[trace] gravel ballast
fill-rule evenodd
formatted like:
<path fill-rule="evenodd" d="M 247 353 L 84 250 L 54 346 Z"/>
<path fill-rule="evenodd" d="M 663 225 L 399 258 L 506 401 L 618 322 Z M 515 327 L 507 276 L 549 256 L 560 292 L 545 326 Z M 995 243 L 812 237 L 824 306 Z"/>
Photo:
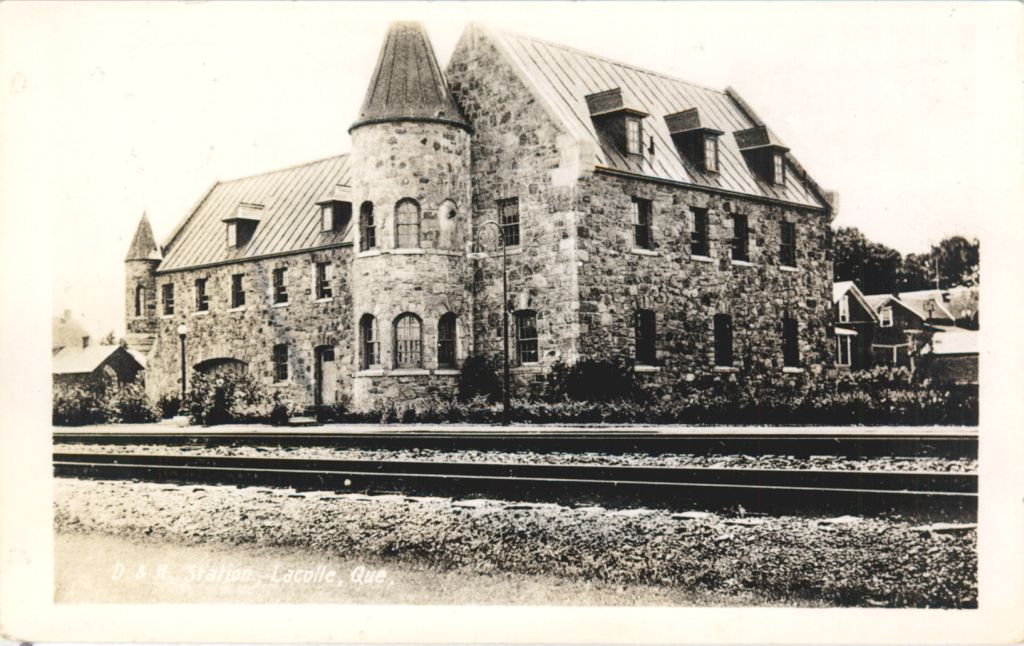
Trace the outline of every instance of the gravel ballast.
<path fill-rule="evenodd" d="M 472 450 L 444 451 L 428 449 L 394 450 L 317 447 L 244 446 L 182 447 L 159 445 L 124 445 L 55 444 L 53 451 L 61 453 L 87 453 L 159 455 L 182 455 L 228 457 L 263 457 L 330 460 L 386 460 L 455 463 L 461 462 L 515 464 L 579 464 L 646 467 L 760 468 L 767 469 L 808 469 L 858 471 L 973 473 L 977 471 L 977 460 L 930 457 L 884 457 L 855 459 L 833 456 L 812 456 L 805 458 L 782 455 L 716 455 L 627 453 L 623 454 L 552 452 L 508 452 Z"/>
<path fill-rule="evenodd" d="M 782 603 L 908 607 L 977 607 L 976 560 L 976 529 L 972 526 L 917 526 L 904 520 L 869 518 L 730 517 L 700 512 L 678 513 L 644 509 L 620 510 L 484 500 L 460 500 L 315 492 L 299 494 L 289 490 L 60 479 L 55 488 L 55 526 L 59 532 L 115 535 L 128 538 L 299 548 L 314 552 L 430 567 L 442 571 L 506 572 L 618 584 L 667 586 L 762 598 Z"/>

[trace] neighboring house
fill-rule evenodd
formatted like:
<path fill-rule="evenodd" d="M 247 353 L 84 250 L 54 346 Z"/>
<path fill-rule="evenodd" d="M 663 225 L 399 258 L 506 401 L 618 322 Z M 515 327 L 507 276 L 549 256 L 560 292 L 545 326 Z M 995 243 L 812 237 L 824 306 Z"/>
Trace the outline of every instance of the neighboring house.
<path fill-rule="evenodd" d="M 901 292 L 898 296 L 900 300 L 922 315 L 929 324 L 947 326 L 954 326 L 974 329 L 978 329 L 978 288 L 960 286 L 943 290 L 925 290 L 909 292 Z"/>
<path fill-rule="evenodd" d="M 143 217 L 127 257 L 126 314 L 129 346 L 147 352 L 147 386 L 154 397 L 179 391 L 183 351 L 188 369 L 244 371 L 315 406 L 344 400 L 357 408 L 453 394 L 466 358 L 502 352 L 502 308 L 510 308 L 511 361 L 518 386 L 539 382 L 554 363 L 603 358 L 627 363 L 642 380 L 671 384 L 702 374 L 820 372 L 832 363 L 830 200 L 783 143 L 733 90 L 714 90 L 552 43 L 470 24 L 443 74 L 425 32 L 416 23 L 395 23 L 387 34 L 362 107 L 350 128 L 352 153 L 215 184 L 160 248 Z M 502 242 L 508 251 L 508 301 L 502 301 Z"/>
<path fill-rule="evenodd" d="M 879 322 L 878 317 L 860 290 L 852 280 L 833 283 L 833 312 L 835 344 L 835 363 L 836 367 L 858 370 L 872 367 L 872 348 L 875 329 Z"/>
<path fill-rule="evenodd" d="M 53 318 L 52 325 L 52 353 L 56 353 L 64 347 L 84 347 L 89 344 L 90 336 L 87 330 L 72 317 L 70 310 L 65 309 L 62 316 Z"/>
<path fill-rule="evenodd" d="M 872 344 L 874 364 L 915 368 L 914 360 L 934 333 L 940 331 L 939 324 L 944 323 L 952 326 L 952 319 L 947 317 L 948 312 L 938 307 L 933 298 L 916 298 L 904 300 L 904 295 L 880 294 L 864 296 L 866 300 L 877 314 L 879 321 Z"/>
<path fill-rule="evenodd" d="M 964 384 L 978 384 L 979 366 L 979 331 L 956 328 L 948 328 L 933 335 L 929 343 L 922 349 L 919 370 L 921 376 L 937 382 Z"/>
<path fill-rule="evenodd" d="M 94 345 L 82 347 L 64 347 L 53 356 L 53 373 L 54 385 L 68 385 L 103 388 L 109 385 L 123 384 L 134 380 L 143 369 L 145 360 L 142 356 L 119 345 Z"/>

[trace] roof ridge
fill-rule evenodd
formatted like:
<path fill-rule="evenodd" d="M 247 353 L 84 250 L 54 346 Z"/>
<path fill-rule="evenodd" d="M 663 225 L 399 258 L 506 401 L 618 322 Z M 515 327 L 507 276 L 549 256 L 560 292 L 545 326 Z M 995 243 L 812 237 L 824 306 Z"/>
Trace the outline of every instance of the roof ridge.
<path fill-rule="evenodd" d="M 309 161 L 293 164 L 288 166 L 267 171 L 259 172 L 237 177 L 221 180 L 216 180 L 216 184 L 224 184 L 237 181 L 254 178 L 292 170 L 332 160 L 348 157 L 351 153 L 345 152 L 346 153 L 337 154 Z"/>
<path fill-rule="evenodd" d="M 726 91 L 699 84 L 680 77 L 647 68 L 631 63 L 615 59 L 565 44 L 502 28 L 483 23 L 477 23 L 485 28 L 500 34 L 532 41 L 566 50 L 615 65 L 678 82 L 707 91 L 714 92 L 719 94 L 726 95 Z"/>

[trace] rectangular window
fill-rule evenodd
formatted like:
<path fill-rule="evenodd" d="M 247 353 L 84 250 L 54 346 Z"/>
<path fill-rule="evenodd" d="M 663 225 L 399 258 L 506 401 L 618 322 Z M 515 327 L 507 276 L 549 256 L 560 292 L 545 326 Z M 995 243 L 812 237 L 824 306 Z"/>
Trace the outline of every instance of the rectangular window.
<path fill-rule="evenodd" d="M 288 303 L 288 297 L 286 281 L 286 267 L 280 267 L 273 270 L 273 301 L 275 304 Z"/>
<path fill-rule="evenodd" d="M 782 320 L 782 341 L 783 361 L 784 367 L 799 367 L 800 363 L 799 355 L 798 332 L 798 324 L 796 319 L 787 317 Z"/>
<path fill-rule="evenodd" d="M 776 153 L 773 157 L 773 183 L 777 185 L 784 185 L 786 182 L 786 176 L 784 155 L 781 153 Z"/>
<path fill-rule="evenodd" d="M 232 274 L 231 299 L 231 308 L 239 308 L 244 306 L 246 302 L 243 281 L 244 274 Z"/>
<path fill-rule="evenodd" d="M 705 170 L 708 172 L 717 172 L 719 168 L 719 145 L 717 136 L 706 136 L 704 140 L 704 154 Z"/>
<path fill-rule="evenodd" d="M 708 210 L 704 208 L 692 208 L 693 215 L 691 235 L 691 254 L 697 256 L 710 256 L 709 243 L 709 225 Z"/>
<path fill-rule="evenodd" d="M 318 262 L 315 267 L 316 281 L 316 289 L 315 291 L 317 299 L 327 299 L 333 297 L 332 283 L 333 277 L 333 267 L 331 263 L 325 262 Z"/>
<path fill-rule="evenodd" d="M 173 284 L 164 284 L 162 287 L 163 315 L 174 315 L 174 288 Z"/>
<path fill-rule="evenodd" d="M 652 204 L 650 200 L 642 199 L 633 197 L 632 200 L 632 218 L 634 229 L 634 247 L 644 249 L 653 249 L 653 242 L 651 229 L 652 215 Z"/>
<path fill-rule="evenodd" d="M 836 337 L 837 351 L 837 365 L 842 366 L 851 366 L 851 345 L 850 336 L 843 335 Z"/>
<path fill-rule="evenodd" d="M 747 215 L 735 214 L 732 216 L 733 224 L 733 237 L 731 241 L 731 256 L 732 260 L 749 261 L 749 233 Z"/>
<path fill-rule="evenodd" d="M 360 213 L 360 224 L 361 228 L 360 245 L 360 250 L 365 251 L 376 247 L 375 230 L 375 223 L 372 203 L 368 202 L 364 202 L 361 206 Z"/>
<path fill-rule="evenodd" d="M 636 312 L 635 329 L 636 363 L 642 365 L 655 365 L 656 359 L 656 323 L 654 310 L 641 309 Z"/>
<path fill-rule="evenodd" d="M 452 313 L 447 313 L 440 318 L 438 326 L 438 346 L 437 350 L 439 367 L 454 367 L 456 364 L 456 316 Z"/>
<path fill-rule="evenodd" d="M 341 202 L 339 201 L 321 205 L 321 230 L 324 232 L 332 232 L 341 230 L 351 218 L 352 207 L 350 202 Z"/>
<path fill-rule="evenodd" d="M 642 155 L 641 140 L 641 123 L 639 119 L 635 118 L 626 118 L 626 150 L 628 154 L 635 154 Z"/>
<path fill-rule="evenodd" d="M 731 316 L 724 314 L 718 314 L 714 316 L 714 343 L 715 365 L 722 367 L 732 367 L 734 362 L 733 349 L 733 333 Z"/>
<path fill-rule="evenodd" d="M 850 318 L 849 299 L 849 295 L 843 295 L 840 299 L 838 305 L 838 320 L 842 323 L 849 322 Z"/>
<path fill-rule="evenodd" d="M 536 321 L 536 313 L 532 311 L 521 311 L 516 313 L 515 321 L 516 325 L 516 342 L 517 356 L 519 364 L 537 363 L 539 359 L 537 326 Z"/>
<path fill-rule="evenodd" d="M 377 326 L 377 321 L 372 315 L 366 314 L 360 319 L 360 332 L 362 349 L 361 366 L 362 369 L 367 369 L 379 363 L 379 346 Z"/>
<path fill-rule="evenodd" d="M 893 327 L 893 307 L 884 307 L 880 312 L 880 327 Z"/>
<path fill-rule="evenodd" d="M 334 210 L 332 204 L 321 205 L 321 232 L 330 232 L 335 230 L 335 223 Z"/>
<path fill-rule="evenodd" d="M 510 247 L 520 245 L 520 218 L 518 198 L 500 199 L 498 203 L 499 219 L 504 238 L 503 245 Z"/>
<path fill-rule="evenodd" d="M 209 296 L 207 292 L 207 278 L 200 278 L 195 280 L 195 288 L 196 310 L 199 311 L 209 311 Z"/>
<path fill-rule="evenodd" d="M 789 267 L 796 267 L 796 227 L 795 223 L 784 221 L 780 223 L 780 264 Z"/>
<path fill-rule="evenodd" d="M 227 225 L 227 247 L 236 247 L 238 242 L 237 237 L 237 223 L 233 222 L 229 222 Z"/>
<path fill-rule="evenodd" d="M 277 344 L 273 346 L 273 355 L 272 353 L 274 376 L 274 382 L 280 382 L 288 380 L 288 346 L 285 344 Z"/>

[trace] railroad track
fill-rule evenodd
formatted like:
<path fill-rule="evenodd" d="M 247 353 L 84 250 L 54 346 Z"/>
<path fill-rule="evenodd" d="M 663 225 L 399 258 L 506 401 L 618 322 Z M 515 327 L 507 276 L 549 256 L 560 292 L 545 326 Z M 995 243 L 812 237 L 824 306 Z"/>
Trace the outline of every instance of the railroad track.
<path fill-rule="evenodd" d="M 453 431 L 415 430 L 393 431 L 375 428 L 369 431 L 283 431 L 273 430 L 250 432 L 205 430 L 130 432 L 54 431 L 54 444 L 79 444 L 193 446 L 304 446 L 398 450 L 409 449 L 558 452 L 659 453 L 782 455 L 805 457 L 812 455 L 830 455 L 854 458 L 888 456 L 961 458 L 976 459 L 978 454 L 978 435 L 976 431 L 881 432 L 875 431 L 856 432 L 808 431 L 800 429 L 782 429 L 769 432 L 725 431 L 703 429 L 680 433 L 668 433 L 642 429 L 593 430 L 520 430 Z"/>
<path fill-rule="evenodd" d="M 185 484 L 222 484 L 368 493 L 401 493 L 409 495 L 484 496 L 512 500 L 594 503 L 614 506 L 651 505 L 672 509 L 732 509 L 741 506 L 750 512 L 811 514 L 834 513 L 873 514 L 895 513 L 908 516 L 974 520 L 977 506 L 977 480 L 974 474 L 948 473 L 711 468 L 633 467 L 599 465 L 452 463 L 413 461 L 337 460 L 167 455 L 54 453 L 54 472 L 57 477 L 130 480 Z"/>

